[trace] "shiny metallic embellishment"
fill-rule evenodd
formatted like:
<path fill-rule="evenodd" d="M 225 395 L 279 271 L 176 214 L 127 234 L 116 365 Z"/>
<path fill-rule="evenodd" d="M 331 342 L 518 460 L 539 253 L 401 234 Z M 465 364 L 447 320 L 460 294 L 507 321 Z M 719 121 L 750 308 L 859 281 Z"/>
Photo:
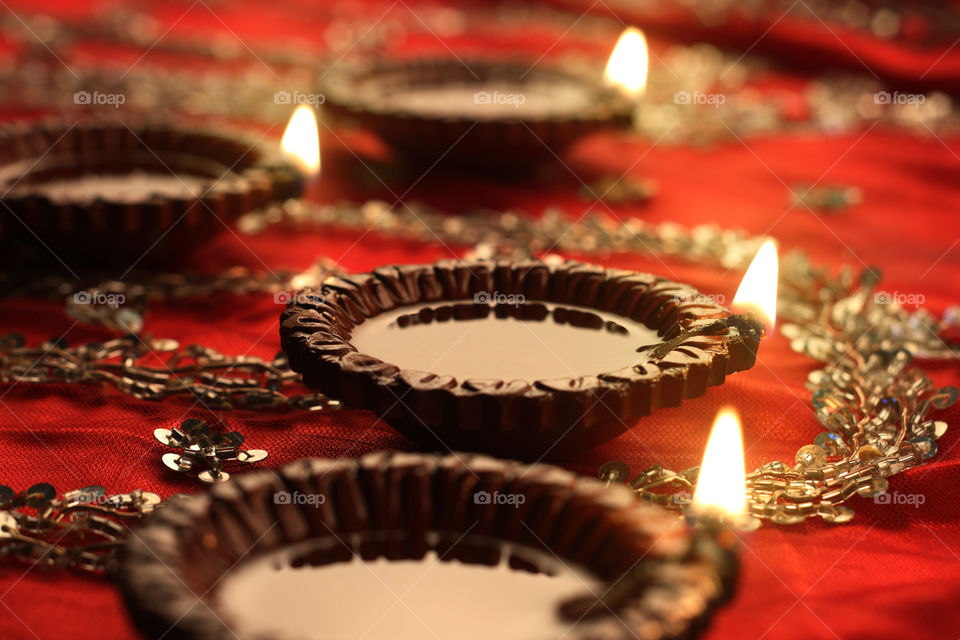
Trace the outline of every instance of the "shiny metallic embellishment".
<path fill-rule="evenodd" d="M 60 338 L 51 339 L 36 347 L 27 347 L 21 334 L 9 334 L 0 338 L 0 382 L 75 383 L 107 385 L 138 399 L 159 400 L 175 397 L 191 398 L 212 410 L 239 408 L 266 410 L 284 407 L 337 409 L 339 404 L 319 394 L 288 394 L 283 392 L 299 382 L 299 375 L 289 369 L 286 356 L 280 352 L 272 361 L 252 356 L 229 357 L 211 348 L 196 344 L 182 347 L 175 341 L 131 334 L 101 343 L 93 343 L 72 347 Z M 157 358 L 164 360 L 159 366 L 155 364 Z"/>
<path fill-rule="evenodd" d="M 858 187 L 838 184 L 821 186 L 797 185 L 791 189 L 791 206 L 796 209 L 833 213 L 841 213 L 850 207 L 860 203 L 863 198 L 863 191 Z"/>
<path fill-rule="evenodd" d="M 0 557 L 14 559 L 49 569 L 70 568 L 93 572 L 112 571 L 116 566 L 116 550 L 126 542 L 129 526 L 161 504 L 158 494 L 138 490 L 124 494 L 108 495 L 102 486 L 92 486 L 67 492 L 58 497 L 56 489 L 48 483 L 38 483 L 18 493 L 6 485 L 0 485 Z"/>
<path fill-rule="evenodd" d="M 164 454 L 161 461 L 172 470 L 180 472 L 196 472 L 198 479 L 207 483 L 223 482 L 231 476 L 223 467 L 228 463 L 253 464 L 263 460 L 269 455 L 265 450 L 240 448 L 245 438 L 238 432 L 212 432 L 206 422 L 196 419 L 188 419 L 173 429 L 158 428 L 154 432 L 155 438 L 164 445 L 181 450 Z"/>

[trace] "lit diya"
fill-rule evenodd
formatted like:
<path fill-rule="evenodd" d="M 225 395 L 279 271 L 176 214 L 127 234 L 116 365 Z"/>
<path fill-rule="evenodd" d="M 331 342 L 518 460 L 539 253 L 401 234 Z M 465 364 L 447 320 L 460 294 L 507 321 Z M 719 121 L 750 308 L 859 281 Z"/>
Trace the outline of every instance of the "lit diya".
<path fill-rule="evenodd" d="M 560 455 L 605 441 L 631 428 L 637 419 L 661 407 L 677 407 L 683 399 L 703 395 L 709 386 L 721 384 L 727 375 L 753 366 L 763 326 L 749 315 L 737 316 L 704 298 L 691 287 L 651 275 L 574 262 L 553 266 L 538 261 L 445 263 L 383 267 L 370 273 L 328 279 L 320 288 L 299 291 L 281 317 L 281 341 L 293 369 L 301 373 L 306 384 L 353 407 L 371 410 L 409 437 L 434 447 L 487 451 L 518 457 Z"/>
<path fill-rule="evenodd" d="M 107 121 L 77 124 L 49 123 L 8 127 L 0 131 L 0 242 L 5 257 L 20 262 L 49 262 L 54 255 L 68 265 L 92 264 L 97 265 L 165 261 L 183 254 L 221 231 L 242 214 L 270 202 L 298 196 L 306 174 L 278 148 L 240 136 L 161 123 L 127 125 Z"/>
<path fill-rule="evenodd" d="M 356 460 L 302 460 L 274 471 L 238 476 L 207 494 L 166 503 L 123 547 L 119 576 L 125 599 L 138 628 L 148 637 L 213 640 L 242 637 L 272 639 L 345 638 L 390 639 L 431 637 L 469 639 L 533 640 L 549 638 L 693 638 L 705 626 L 713 609 L 732 594 L 738 563 L 732 546 L 706 529 L 690 527 L 666 509 L 637 503 L 630 490 L 545 465 L 527 466 L 474 455 L 439 457 L 425 454 L 375 453 Z"/>
<path fill-rule="evenodd" d="M 553 158 L 580 137 L 601 130 L 630 124 L 636 98 L 643 90 L 647 74 L 647 50 L 641 34 L 630 29 L 622 37 L 603 74 L 567 68 L 557 68 L 531 62 L 503 62 L 453 58 L 449 59 L 381 60 L 370 62 L 340 62 L 327 73 L 323 82 L 326 108 L 338 116 L 348 116 L 375 131 L 386 143 L 407 158 L 432 166 L 450 166 L 494 173 L 522 172 Z"/>

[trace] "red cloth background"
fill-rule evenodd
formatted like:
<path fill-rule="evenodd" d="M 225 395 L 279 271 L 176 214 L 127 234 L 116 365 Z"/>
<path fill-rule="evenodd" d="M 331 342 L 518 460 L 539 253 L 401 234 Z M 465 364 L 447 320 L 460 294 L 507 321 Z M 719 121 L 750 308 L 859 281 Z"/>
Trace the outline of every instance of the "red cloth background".
<path fill-rule="evenodd" d="M 568 168 L 533 186 L 429 175 L 408 195 L 453 209 L 480 204 L 538 211 L 557 203 L 575 216 L 589 208 L 575 196 L 581 181 L 605 173 L 620 175 L 645 153 L 630 175 L 658 180 L 661 194 L 646 206 L 597 207 L 601 214 L 691 225 L 708 222 L 776 236 L 784 249 L 802 247 L 821 263 L 882 266 L 884 290 L 925 295 L 927 307 L 938 314 L 957 299 L 956 279 L 960 273 L 960 140 L 879 128 L 840 135 L 783 135 L 714 144 L 706 148 L 654 146 L 648 141 L 610 134 L 585 141 L 567 156 Z M 792 527 L 765 526 L 748 540 L 742 556 L 742 579 L 735 599 L 718 614 L 707 636 L 710 640 L 841 638 L 845 640 L 904 637 L 956 638 L 960 632 L 954 601 L 960 593 L 960 538 L 958 408 L 940 414 L 951 425 L 933 462 L 892 478 L 890 491 L 925 495 L 923 506 L 873 504 L 872 500 L 852 499 L 857 518 L 839 527 L 814 520 Z M 269 450 L 271 466 L 308 456 L 353 456 L 383 448 L 416 449 L 416 445 L 360 410 L 325 414 L 230 411 L 211 416 L 184 402 L 154 403 L 134 400 L 114 391 L 75 386 L 40 386 L 23 383 L 0 386 L 0 481 L 20 490 L 37 481 L 49 481 L 62 490 L 102 483 L 110 493 L 145 487 L 165 495 L 202 490 L 198 483 L 164 469 L 152 431 L 191 416 L 213 418 L 246 434 L 248 446 Z M 712 419 L 721 405 L 734 404 L 743 416 L 748 468 L 776 459 L 787 461 L 819 432 L 803 382 L 816 363 L 791 351 L 782 335 L 764 342 L 757 365 L 681 408 L 661 410 L 618 439 L 559 464 L 590 475 L 608 458 L 623 459 L 636 471 L 657 462 L 675 470 L 698 464 Z M 106 579 L 6 564 L 0 566 L 0 638 L 136 638 L 115 587 Z M 240 240 L 227 233 L 185 260 L 183 266 L 210 271 L 236 264 L 304 269 L 321 253 L 337 259 L 349 270 L 363 270 L 387 263 L 429 261 L 450 255 L 449 249 L 376 236 L 342 232 L 310 233 L 275 230 Z M 156 336 L 207 344 L 227 353 L 270 356 L 278 349 L 277 324 L 280 308 L 267 296 L 221 297 L 151 306 L 145 330 Z M 178 30 L 230 30 L 251 43 L 265 43 L 289 33 L 308 38 L 318 35 L 310 21 L 296 16 L 309 5 L 245 2 L 238 5 L 158 4 L 155 13 Z M 60 334 L 72 343 L 106 338 L 107 331 L 73 324 L 56 301 L 1 300 L 0 333 L 19 330 L 33 344 Z M 651 270 L 691 283 L 704 292 L 732 296 L 741 275 L 637 255 L 581 255 L 604 265 Z M 816 215 L 789 207 L 788 184 L 849 183 L 863 188 L 864 201 L 841 215 Z M 366 171 L 336 138 L 324 135 L 325 174 L 312 193 L 317 199 L 391 197 L 385 188 L 369 193 L 347 185 L 347 176 Z M 938 384 L 960 384 L 960 373 L 954 361 L 922 364 Z M 899 69 L 910 56 L 887 46 L 872 64 Z M 544 52 L 560 34 L 531 34 L 526 47 Z M 391 11 L 415 11 L 400 2 Z M 602 52 L 614 44 L 603 42 L 593 48 Z M 81 11 L 63 3 L 58 12 Z M 822 29 L 824 41 L 836 37 Z"/>

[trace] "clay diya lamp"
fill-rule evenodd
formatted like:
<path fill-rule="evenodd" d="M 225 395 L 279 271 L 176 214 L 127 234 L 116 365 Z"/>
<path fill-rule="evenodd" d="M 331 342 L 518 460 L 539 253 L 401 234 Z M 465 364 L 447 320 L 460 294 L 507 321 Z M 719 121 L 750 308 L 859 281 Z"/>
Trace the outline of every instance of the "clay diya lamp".
<path fill-rule="evenodd" d="M 162 507 L 124 547 L 119 578 L 131 615 L 145 637 L 213 640 L 233 638 L 290 639 L 348 637 L 371 639 L 429 637 L 516 640 L 611 638 L 693 638 L 704 628 L 714 608 L 732 593 L 737 572 L 736 554 L 719 537 L 689 526 L 667 510 L 638 503 L 631 490 L 544 465 L 527 466 L 475 455 L 441 457 L 424 454 L 377 453 L 355 460 L 302 460 L 272 472 L 244 474 L 213 488 L 208 494 L 180 499 Z"/>
<path fill-rule="evenodd" d="M 398 430 L 422 444 L 445 450 L 476 450 L 512 457 L 564 456 L 622 434 L 660 407 L 676 407 L 685 399 L 703 395 L 711 385 L 721 385 L 728 374 L 752 367 L 763 327 L 749 316 L 737 316 L 701 296 L 691 287 L 653 275 L 570 262 L 555 267 L 539 262 L 479 262 L 386 266 L 368 273 L 329 279 L 322 287 L 298 292 L 282 315 L 280 336 L 292 368 L 301 373 L 306 384 L 350 406 L 373 411 Z"/>
<path fill-rule="evenodd" d="M 346 117 L 375 132 L 406 161 L 435 168 L 448 168 L 503 175 L 523 175 L 545 161 L 552 161 L 577 139 L 594 132 L 629 125 L 635 100 L 607 84 L 596 74 L 517 62 L 447 59 L 344 61 L 328 72 L 322 83 L 326 111 L 340 118 Z"/>
<path fill-rule="evenodd" d="M 48 263 L 56 259 L 71 267 L 146 264 L 173 261 L 229 227 L 238 216 L 270 202 L 298 196 L 304 179 L 299 170 L 277 150 L 238 135 L 184 128 L 170 123 L 129 125 L 113 122 L 94 122 L 77 124 L 49 123 L 10 126 L 0 130 L 0 247 L 9 263 Z"/>

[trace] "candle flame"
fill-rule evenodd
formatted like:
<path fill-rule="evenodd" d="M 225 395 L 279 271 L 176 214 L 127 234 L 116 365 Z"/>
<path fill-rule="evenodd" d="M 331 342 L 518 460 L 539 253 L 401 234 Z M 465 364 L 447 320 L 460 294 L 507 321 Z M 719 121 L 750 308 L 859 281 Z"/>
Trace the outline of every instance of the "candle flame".
<path fill-rule="evenodd" d="M 317 123 L 313 108 L 307 105 L 300 105 L 293 113 L 282 137 L 281 148 L 307 175 L 313 176 L 319 173 L 321 163 L 320 156 L 319 136 Z"/>
<path fill-rule="evenodd" d="M 764 323 L 767 337 L 772 335 L 776 319 L 777 291 L 778 283 L 778 259 L 776 247 L 772 240 L 768 240 L 760 248 L 747 270 L 733 299 L 732 308 L 736 313 L 751 313 Z"/>
<path fill-rule="evenodd" d="M 696 510 L 723 516 L 738 516 L 747 513 L 745 469 L 740 419 L 734 408 L 726 407 L 719 412 L 712 427 L 700 469 L 692 505 Z"/>
<path fill-rule="evenodd" d="M 647 43 L 643 32 L 634 27 L 628 27 L 622 33 L 607 63 L 604 73 L 604 79 L 607 84 L 618 87 L 631 96 L 638 96 L 642 94 L 646 87 L 649 63 Z"/>

